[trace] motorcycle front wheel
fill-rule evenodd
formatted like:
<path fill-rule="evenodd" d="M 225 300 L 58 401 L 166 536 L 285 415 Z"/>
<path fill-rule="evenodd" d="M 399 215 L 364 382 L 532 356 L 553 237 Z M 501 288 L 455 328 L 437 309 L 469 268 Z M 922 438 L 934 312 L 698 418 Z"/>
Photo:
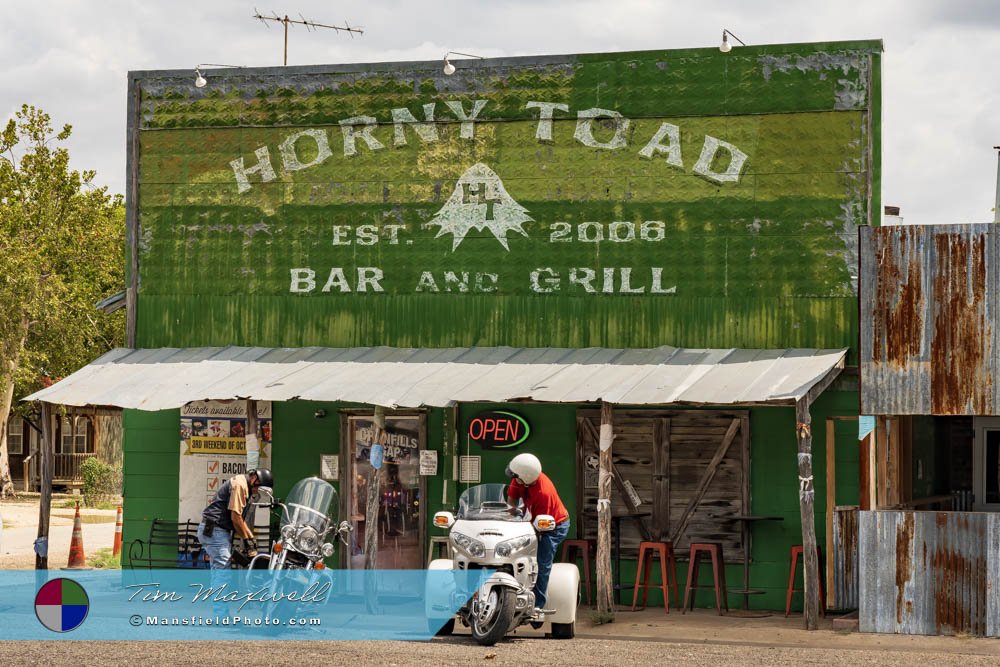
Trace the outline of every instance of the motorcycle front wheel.
<path fill-rule="evenodd" d="M 506 633 L 512 622 L 515 610 L 516 596 L 513 589 L 503 586 L 495 586 L 490 591 L 485 600 L 480 601 L 484 611 L 472 619 L 471 628 L 472 637 L 481 645 L 486 646 L 495 645 Z"/>

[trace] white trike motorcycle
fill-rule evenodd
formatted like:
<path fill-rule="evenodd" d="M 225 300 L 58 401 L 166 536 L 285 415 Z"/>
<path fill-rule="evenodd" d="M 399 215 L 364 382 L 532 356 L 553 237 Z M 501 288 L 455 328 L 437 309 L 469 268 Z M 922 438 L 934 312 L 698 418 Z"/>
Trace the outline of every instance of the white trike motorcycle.
<path fill-rule="evenodd" d="M 552 531 L 556 525 L 553 516 L 543 515 L 531 519 L 511 514 L 505 495 L 507 487 L 503 484 L 483 484 L 467 489 L 460 497 L 457 517 L 446 511 L 435 514 L 434 526 L 449 529 L 452 559 L 435 559 L 429 565 L 429 570 L 492 570 L 493 574 L 478 581 L 478 587 L 458 610 L 458 618 L 471 629 L 472 636 L 481 645 L 492 645 L 521 625 L 551 622 L 551 637 L 568 639 L 574 637 L 579 588 L 579 570 L 575 564 L 553 563 L 546 593 L 545 613 L 537 612 L 533 590 L 538 573 L 536 532 Z M 428 591 L 428 605 L 432 606 L 445 595 L 466 597 L 461 591 L 437 589 Z M 453 616 L 437 634 L 451 634 L 455 620 Z M 452 610 L 463 601 L 453 601 Z M 439 604 L 435 608 L 440 609 L 448 606 Z"/>

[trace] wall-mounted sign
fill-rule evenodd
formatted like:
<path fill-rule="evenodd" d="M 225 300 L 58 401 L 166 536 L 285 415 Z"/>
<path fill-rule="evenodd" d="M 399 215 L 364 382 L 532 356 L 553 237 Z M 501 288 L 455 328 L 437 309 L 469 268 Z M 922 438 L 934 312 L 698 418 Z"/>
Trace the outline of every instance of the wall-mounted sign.
<path fill-rule="evenodd" d="M 420 450 L 419 461 L 419 473 L 424 476 L 437 474 L 438 466 L 437 450 Z"/>
<path fill-rule="evenodd" d="M 258 467 L 271 468 L 272 424 L 271 402 L 256 401 L 257 415 L 261 438 L 257 440 L 254 434 L 247 434 L 247 402 L 243 400 L 225 400 L 221 401 L 195 401 L 182 406 L 180 413 L 179 435 L 178 516 L 180 521 L 200 521 L 202 511 L 222 484 L 233 476 Z M 259 508 L 255 518 L 257 525 L 267 525 L 267 509 Z"/>
<path fill-rule="evenodd" d="M 525 442 L 530 433 L 530 427 L 525 418 L 515 413 L 506 411 L 488 411 L 480 413 L 473 418 L 469 425 L 468 434 L 470 439 L 485 449 L 512 449 Z"/>
<path fill-rule="evenodd" d="M 338 455 L 321 455 L 320 458 L 321 478 L 325 480 L 339 481 L 339 459 Z"/>
<path fill-rule="evenodd" d="M 464 483 L 480 483 L 481 479 L 481 456 L 460 456 L 459 461 L 460 473 L 459 482 Z"/>

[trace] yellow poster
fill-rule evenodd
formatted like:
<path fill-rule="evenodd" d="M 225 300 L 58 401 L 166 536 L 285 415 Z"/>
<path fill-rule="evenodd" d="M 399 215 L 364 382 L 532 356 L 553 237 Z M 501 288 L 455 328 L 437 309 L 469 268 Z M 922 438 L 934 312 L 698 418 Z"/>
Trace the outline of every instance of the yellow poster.
<path fill-rule="evenodd" d="M 188 441 L 188 449 L 184 454 L 213 454 L 246 455 L 246 443 L 245 438 L 239 437 L 231 437 L 221 438 L 198 436 L 192 436 Z"/>

